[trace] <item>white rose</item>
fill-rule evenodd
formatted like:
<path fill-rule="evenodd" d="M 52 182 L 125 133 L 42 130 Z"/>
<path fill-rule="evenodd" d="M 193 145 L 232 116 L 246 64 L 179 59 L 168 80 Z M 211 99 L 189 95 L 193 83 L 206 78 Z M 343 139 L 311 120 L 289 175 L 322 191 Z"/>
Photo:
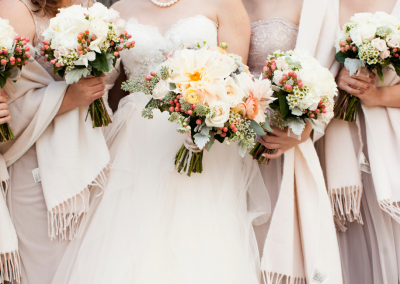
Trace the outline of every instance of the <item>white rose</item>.
<path fill-rule="evenodd" d="M 370 24 L 369 24 L 362 26 L 360 29 L 361 36 L 364 42 L 365 41 L 372 41 L 375 37 L 377 29 L 376 25 Z"/>
<path fill-rule="evenodd" d="M 386 43 L 385 40 L 379 39 L 381 38 L 375 38 L 375 39 L 371 41 L 371 45 L 373 46 L 376 51 L 380 51 L 381 52 L 387 49 Z"/>
<path fill-rule="evenodd" d="M 87 9 L 79 5 L 74 5 L 64 9 L 60 9 L 60 13 L 54 18 L 59 18 L 59 22 L 62 19 L 70 23 L 69 24 L 69 25 L 76 33 L 83 32 L 89 28 L 89 26 L 90 22 L 85 18 L 85 14 L 89 13 L 88 12 Z M 60 29 L 61 31 L 65 31 L 66 29 L 65 27 Z"/>
<path fill-rule="evenodd" d="M 89 61 L 94 61 L 96 59 L 96 55 L 95 52 L 88 52 L 85 54 L 80 55 L 79 59 L 73 63 L 76 65 L 85 65 L 87 68 L 88 66 Z"/>
<path fill-rule="evenodd" d="M 285 57 L 278 57 L 275 62 L 276 64 L 277 69 L 280 70 L 288 70 L 289 68 L 289 64 L 287 64 L 286 60 L 285 62 Z"/>
<path fill-rule="evenodd" d="M 9 25 L 9 21 L 4 19 L 1 19 L 0 17 L 0 49 L 6 49 L 11 50 L 13 46 L 13 42 L 15 38 L 16 34 L 17 35 L 12 26 Z"/>
<path fill-rule="evenodd" d="M 112 22 L 113 23 L 114 23 L 120 19 L 120 13 L 117 11 L 111 8 L 108 11 L 108 21 Z"/>
<path fill-rule="evenodd" d="M 400 48 L 400 35 L 398 34 L 392 34 L 388 35 L 386 39 L 388 46 L 395 48 Z"/>
<path fill-rule="evenodd" d="M 274 71 L 273 77 L 273 81 L 276 85 L 281 86 L 280 80 L 282 80 L 285 73 L 279 70 L 275 70 L 277 71 Z"/>
<path fill-rule="evenodd" d="M 161 100 L 162 99 L 169 93 L 168 85 L 166 81 L 162 80 L 160 80 L 157 84 L 153 90 L 152 97 L 155 99 Z"/>
<path fill-rule="evenodd" d="M 95 40 L 91 41 L 89 48 L 99 53 L 101 52 L 100 49 L 103 45 L 107 37 L 107 36 L 109 29 L 108 25 L 105 21 L 94 19 L 96 20 L 91 21 L 89 30 L 90 32 L 90 37 L 95 36 L 97 36 Z"/>
<path fill-rule="evenodd" d="M 355 15 L 350 18 L 350 21 L 354 23 L 355 23 L 360 26 L 367 25 L 369 23 L 373 16 L 373 14 L 369 13 L 356 13 Z"/>
<path fill-rule="evenodd" d="M 102 4 L 98 2 L 96 3 L 88 9 L 89 19 L 91 20 L 95 19 L 99 19 L 105 21 L 109 21 L 109 19 L 111 15 L 115 16 L 115 13 L 113 12 L 110 13 L 108 8 Z M 119 13 L 117 11 L 118 15 L 119 17 Z M 116 12 L 116 11 L 112 9 L 112 10 Z"/>
<path fill-rule="evenodd" d="M 352 40 L 355 44 L 357 46 L 359 46 L 363 44 L 363 40 L 361 34 L 360 29 L 356 27 L 355 27 L 351 29 L 349 33 Z"/>
<path fill-rule="evenodd" d="M 211 109 L 214 109 L 216 115 L 212 118 L 206 118 L 205 122 L 208 127 L 223 127 L 226 121 L 228 121 L 230 112 L 230 108 L 228 104 L 222 101 L 214 101 L 210 106 Z"/>
<path fill-rule="evenodd" d="M 388 14 L 384 12 L 376 12 L 371 20 L 371 22 L 378 26 L 379 27 L 381 27 L 389 25 L 395 28 L 398 28 L 400 24 L 399 20 L 394 16 Z"/>
<path fill-rule="evenodd" d="M 236 84 L 232 77 L 228 77 L 224 82 L 224 87 L 225 89 L 224 96 L 223 100 L 232 108 L 236 107 L 242 101 L 244 97 L 244 93 L 242 89 Z"/>

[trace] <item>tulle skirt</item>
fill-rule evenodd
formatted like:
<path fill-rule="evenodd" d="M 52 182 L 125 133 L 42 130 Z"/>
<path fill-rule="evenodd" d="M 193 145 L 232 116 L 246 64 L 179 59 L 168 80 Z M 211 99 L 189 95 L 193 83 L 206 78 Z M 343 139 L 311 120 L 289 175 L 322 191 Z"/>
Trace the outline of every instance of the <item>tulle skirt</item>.
<path fill-rule="evenodd" d="M 54 280 L 53 284 L 105 284 L 113 283 L 146 284 L 169 284 L 260 283 L 259 254 L 252 223 L 256 218 L 258 225 L 268 220 L 270 209 L 270 201 L 257 163 L 252 160 L 250 154 L 241 159 L 236 145 L 227 146 L 216 142 L 210 151 L 204 153 L 203 174 L 194 174 L 190 177 L 177 173 L 174 167 L 174 156 L 184 142 L 185 136 L 176 132 L 177 125 L 168 121 L 168 114 L 156 111 L 152 120 L 141 118 L 141 111 L 149 100 L 144 94 L 136 93 L 124 98 L 113 119 L 114 123 L 104 131 L 110 148 L 113 165 L 108 185 L 82 237 L 72 243 Z"/>

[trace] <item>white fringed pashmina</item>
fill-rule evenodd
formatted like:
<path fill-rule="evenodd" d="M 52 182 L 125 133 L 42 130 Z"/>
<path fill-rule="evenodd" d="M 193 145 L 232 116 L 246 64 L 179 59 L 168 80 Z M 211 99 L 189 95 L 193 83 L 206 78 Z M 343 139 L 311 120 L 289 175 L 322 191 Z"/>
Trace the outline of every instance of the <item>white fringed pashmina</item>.
<path fill-rule="evenodd" d="M 324 178 L 317 154 L 311 139 L 285 152 L 282 184 L 276 207 L 273 213 L 270 228 L 266 240 L 261 267 L 265 284 L 282 284 L 323 283 L 329 276 L 329 283 L 342 284 L 342 277 L 340 259 L 332 211 L 326 189 Z M 322 65 L 330 69 L 335 76 L 339 67 L 335 62 L 335 52 L 333 44 L 337 31 L 333 28 L 338 26 L 334 9 L 330 0 L 304 0 L 296 48 L 308 50 Z"/>
<path fill-rule="evenodd" d="M 400 223 L 400 112 L 399 108 L 375 107 L 368 107 L 363 104 L 361 108 L 365 121 L 365 128 L 370 166 L 363 153 L 363 143 L 361 133 L 360 117 L 355 124 L 333 118 L 326 132 L 325 153 L 327 184 L 335 214 L 334 218 L 338 229 L 342 232 L 346 231 L 346 223 L 356 221 L 363 223 L 360 209 L 363 190 L 361 171 L 371 173 L 376 192 L 377 200 L 382 210 L 390 214 L 393 219 Z M 377 87 L 391 86 L 399 83 L 400 79 L 393 70 L 384 69 L 384 80 L 383 84 L 377 76 Z M 400 17 L 400 1 L 397 1 L 392 13 L 395 17 Z"/>
<path fill-rule="evenodd" d="M 24 155 L 26 151 L 36 143 L 36 148 L 41 181 L 48 212 L 48 234 L 51 239 L 58 237 L 60 241 L 71 239 L 76 236 L 83 217 L 88 212 L 90 192 L 94 186 L 104 188 L 106 183 L 106 176 L 109 166 L 109 152 L 103 135 L 100 128 L 93 129 L 91 122 L 85 122 L 87 107 L 76 108 L 56 117 L 57 112 L 63 100 L 67 87 L 66 82 L 57 82 L 35 61 L 30 63 L 22 69 L 22 76 L 14 85 L 15 92 L 8 91 L 10 112 L 13 117 L 10 125 L 15 134 L 16 139 L 0 145 L 0 149 L 3 159 L 0 164 L 0 178 L 2 182 L 3 197 L 0 196 L 0 282 L 20 279 L 20 265 L 18 253 L 18 240 L 4 198 L 8 190 L 12 190 L 7 169 L 11 165 Z"/>

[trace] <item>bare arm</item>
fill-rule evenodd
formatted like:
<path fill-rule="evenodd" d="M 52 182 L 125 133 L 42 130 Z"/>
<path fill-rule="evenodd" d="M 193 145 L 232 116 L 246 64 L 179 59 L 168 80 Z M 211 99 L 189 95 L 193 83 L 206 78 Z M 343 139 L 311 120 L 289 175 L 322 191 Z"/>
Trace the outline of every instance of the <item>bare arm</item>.
<path fill-rule="evenodd" d="M 228 52 L 238 54 L 243 58 L 243 61 L 246 65 L 247 61 L 250 43 L 251 30 L 250 21 L 241 0 L 217 0 L 217 11 L 221 11 L 217 14 L 219 26 L 218 35 L 218 41 L 228 43 Z"/>

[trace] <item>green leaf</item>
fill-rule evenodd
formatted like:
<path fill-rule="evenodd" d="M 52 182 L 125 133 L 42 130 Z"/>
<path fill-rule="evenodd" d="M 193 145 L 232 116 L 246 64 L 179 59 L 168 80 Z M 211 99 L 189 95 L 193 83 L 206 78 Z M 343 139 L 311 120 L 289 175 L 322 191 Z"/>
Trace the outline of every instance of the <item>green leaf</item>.
<path fill-rule="evenodd" d="M 63 69 L 59 69 L 58 72 L 59 76 L 62 78 L 64 78 L 66 70 L 64 67 Z"/>
<path fill-rule="evenodd" d="M 344 64 L 345 60 L 348 56 L 347 57 L 346 53 L 344 53 L 340 51 L 335 55 L 336 60 L 340 63 Z"/>
<path fill-rule="evenodd" d="M 218 142 L 223 143 L 225 139 L 226 138 L 221 136 L 221 135 L 217 135 L 213 138 L 215 138 L 215 140 L 220 141 Z"/>
<path fill-rule="evenodd" d="M 107 55 L 105 51 L 100 52 L 102 53 L 97 53 L 96 51 L 96 59 L 92 61 L 89 61 L 89 65 L 93 67 L 93 69 L 97 69 L 99 71 L 105 72 L 109 72 L 109 66 L 107 58 Z"/>
<path fill-rule="evenodd" d="M 2 76 L 0 76 L 0 88 L 4 88 L 4 87 L 6 83 L 6 78 Z"/>
<path fill-rule="evenodd" d="M 265 131 L 273 132 L 273 131 L 269 123 L 268 116 L 266 116 L 266 119 L 264 124 L 262 125 L 263 129 L 267 130 Z"/>
<path fill-rule="evenodd" d="M 160 106 L 159 109 L 161 112 L 169 111 L 169 106 L 165 104 L 164 104 Z"/>
<path fill-rule="evenodd" d="M 251 120 L 250 124 L 250 128 L 253 129 L 254 132 L 259 135 L 264 135 L 266 134 L 262 127 L 254 120 Z"/>
<path fill-rule="evenodd" d="M 397 75 L 400 76 L 400 62 L 396 62 L 392 63 L 392 64 L 395 69 Z"/>
<path fill-rule="evenodd" d="M 213 144 L 215 139 L 214 136 L 214 132 L 212 131 L 210 131 L 210 139 L 207 144 L 206 147 L 207 151 L 211 151 L 210 150 Z"/>
<path fill-rule="evenodd" d="M 92 75 L 96 77 L 101 77 L 102 76 L 104 72 L 96 69 L 92 69 Z"/>
<path fill-rule="evenodd" d="M 289 107 L 287 103 L 286 95 L 280 95 L 279 98 L 279 103 L 281 115 L 282 119 L 286 119 L 290 113 Z"/>

